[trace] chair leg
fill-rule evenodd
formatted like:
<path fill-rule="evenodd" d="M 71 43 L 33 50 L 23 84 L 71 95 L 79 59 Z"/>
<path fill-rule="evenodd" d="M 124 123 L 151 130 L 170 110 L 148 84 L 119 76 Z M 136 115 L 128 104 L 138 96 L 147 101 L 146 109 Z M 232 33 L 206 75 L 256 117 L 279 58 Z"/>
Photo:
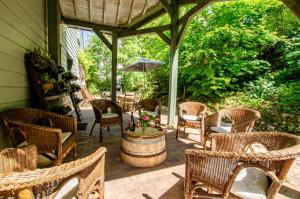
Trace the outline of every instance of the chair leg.
<path fill-rule="evenodd" d="M 110 127 L 108 125 L 107 129 L 108 133 L 110 131 Z"/>
<path fill-rule="evenodd" d="M 123 123 L 120 124 L 121 130 L 121 134 L 123 137 L 124 132 Z"/>
<path fill-rule="evenodd" d="M 90 135 L 92 135 L 93 130 L 96 123 L 96 119 L 95 121 L 90 132 Z"/>
<path fill-rule="evenodd" d="M 178 139 L 178 135 L 179 129 L 180 127 L 179 122 L 178 122 L 176 134 L 176 139 Z"/>
<path fill-rule="evenodd" d="M 78 158 L 77 157 L 77 145 L 76 143 L 73 149 L 74 151 L 74 159 Z"/>
<path fill-rule="evenodd" d="M 101 125 L 100 128 L 100 142 L 103 142 L 103 134 L 102 136 L 103 132 Z"/>

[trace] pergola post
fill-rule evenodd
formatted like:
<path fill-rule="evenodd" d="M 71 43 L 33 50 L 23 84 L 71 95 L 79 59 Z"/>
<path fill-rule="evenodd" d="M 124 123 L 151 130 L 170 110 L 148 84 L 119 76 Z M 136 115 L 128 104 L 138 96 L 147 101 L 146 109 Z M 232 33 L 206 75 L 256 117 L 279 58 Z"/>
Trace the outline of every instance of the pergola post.
<path fill-rule="evenodd" d="M 178 67 L 178 55 L 179 51 L 178 46 L 178 27 L 179 11 L 179 7 L 178 0 L 173 0 L 171 1 L 171 5 L 172 11 L 170 16 L 171 18 L 171 25 L 170 56 L 170 63 L 169 84 L 168 105 L 168 125 L 175 125 L 176 121 L 176 109 L 177 91 L 177 87 Z"/>
<path fill-rule="evenodd" d="M 116 94 L 117 76 L 117 47 L 118 33 L 114 32 L 112 34 L 112 62 L 111 79 L 111 98 L 113 102 L 116 102 Z"/>
<path fill-rule="evenodd" d="M 61 63 L 61 58 L 60 39 L 60 21 L 61 17 L 60 13 L 59 0 L 48 0 L 47 3 L 47 9 L 48 17 L 47 15 L 48 29 L 48 51 L 51 56 L 56 62 L 59 66 Z"/>

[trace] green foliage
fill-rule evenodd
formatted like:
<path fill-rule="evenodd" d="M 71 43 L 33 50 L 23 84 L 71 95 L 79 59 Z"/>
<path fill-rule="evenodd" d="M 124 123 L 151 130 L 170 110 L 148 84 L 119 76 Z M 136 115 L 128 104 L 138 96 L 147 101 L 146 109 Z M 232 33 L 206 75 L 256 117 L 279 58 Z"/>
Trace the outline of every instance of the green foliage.
<path fill-rule="evenodd" d="M 299 132 L 300 92 L 299 82 L 300 72 L 300 22 L 282 2 L 277 0 L 240 0 L 213 4 L 194 17 L 180 46 L 179 55 L 178 96 L 183 95 L 192 100 L 197 100 L 206 103 L 215 110 L 229 106 L 244 106 L 259 109 L 262 113 L 262 118 L 258 124 L 259 129 L 266 130 L 278 130 L 294 132 Z M 165 61 L 165 65 L 154 71 L 146 74 L 126 73 L 119 71 L 119 75 L 122 79 L 122 86 L 125 91 L 137 91 L 148 97 L 158 97 L 162 99 L 167 99 L 169 84 L 169 48 L 157 35 L 147 35 L 125 38 L 119 41 L 118 63 L 124 66 L 134 63 L 143 57 L 145 58 Z M 92 37 L 90 43 L 81 60 L 86 72 L 88 87 L 94 91 L 110 88 L 110 74 L 111 60 L 110 53 L 104 44 L 96 37 Z M 161 25 L 170 23 L 166 15 L 145 26 Z M 192 7 L 191 5 L 180 8 L 180 17 Z"/>

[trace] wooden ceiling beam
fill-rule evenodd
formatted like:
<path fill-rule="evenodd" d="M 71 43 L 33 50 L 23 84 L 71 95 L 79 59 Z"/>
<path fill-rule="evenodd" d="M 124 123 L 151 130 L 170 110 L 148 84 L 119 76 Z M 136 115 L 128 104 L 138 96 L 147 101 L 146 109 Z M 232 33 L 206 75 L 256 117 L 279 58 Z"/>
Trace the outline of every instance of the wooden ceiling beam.
<path fill-rule="evenodd" d="M 133 27 L 133 26 L 146 18 L 147 18 L 157 12 L 161 10 L 164 10 L 165 13 L 165 11 L 162 5 L 157 5 L 159 6 L 156 6 L 152 8 L 147 11 L 146 12 L 144 15 L 140 15 L 130 20 L 128 24 L 127 24 L 122 27 Z"/>
<path fill-rule="evenodd" d="M 169 14 L 171 16 L 172 16 L 173 10 L 169 2 L 167 1 L 169 0 L 160 0 L 160 1 L 164 8 Z"/>
<path fill-rule="evenodd" d="M 133 6 L 134 2 L 134 0 L 132 0 L 131 3 L 129 13 L 127 20 L 127 23 L 129 23 L 131 19 L 132 11 Z"/>
<path fill-rule="evenodd" d="M 93 16 L 92 9 L 93 11 L 92 2 L 94 0 L 88 0 L 89 8 L 89 18 L 92 23 L 93 21 Z"/>
<path fill-rule="evenodd" d="M 124 30 L 119 33 L 119 37 L 124 37 L 137 35 L 150 33 L 163 32 L 169 30 L 170 30 L 170 24 L 166 25 L 158 26 L 155 27 L 147 28 L 136 30 Z"/>
<path fill-rule="evenodd" d="M 114 26 L 117 26 L 119 14 L 120 4 L 120 0 L 118 0 L 117 10 L 114 24 L 116 25 Z"/>
<path fill-rule="evenodd" d="M 160 9 L 151 15 L 149 15 L 149 16 L 142 19 L 140 21 L 133 25 L 128 28 L 128 30 L 135 30 L 154 20 L 165 13 L 165 12 L 164 8 L 162 8 Z"/>
<path fill-rule="evenodd" d="M 183 24 L 186 20 L 187 22 L 189 18 L 192 17 L 198 12 L 202 9 L 206 7 L 211 1 L 209 0 L 203 0 L 194 7 L 190 10 L 183 16 L 178 20 L 178 25 L 181 24 Z"/>
<path fill-rule="evenodd" d="M 77 5 L 77 0 L 73 0 L 74 10 L 75 14 L 74 12 L 76 18 L 78 18 L 78 12 L 77 8 L 78 10 Z"/>
<path fill-rule="evenodd" d="M 104 24 L 105 8 L 105 0 L 102 0 L 102 23 Z"/>
<path fill-rule="evenodd" d="M 101 30 L 94 29 L 94 31 L 97 35 L 108 48 L 112 51 L 112 45 L 110 41 L 106 38 L 102 32 L 99 31 Z"/>
<path fill-rule="evenodd" d="M 155 33 L 166 43 L 170 46 L 171 45 L 171 41 L 170 38 L 169 38 L 161 31 L 156 31 Z"/>
<path fill-rule="evenodd" d="M 84 27 L 89 28 L 95 30 L 105 31 L 114 32 L 119 32 L 123 29 L 121 28 L 108 26 L 106 25 L 97 24 L 89 22 L 81 21 L 80 20 L 68 19 L 63 17 L 62 19 L 64 23 L 74 27 Z"/>
<path fill-rule="evenodd" d="M 144 15 L 147 9 L 148 0 L 145 0 L 145 2 L 142 13 Z"/>

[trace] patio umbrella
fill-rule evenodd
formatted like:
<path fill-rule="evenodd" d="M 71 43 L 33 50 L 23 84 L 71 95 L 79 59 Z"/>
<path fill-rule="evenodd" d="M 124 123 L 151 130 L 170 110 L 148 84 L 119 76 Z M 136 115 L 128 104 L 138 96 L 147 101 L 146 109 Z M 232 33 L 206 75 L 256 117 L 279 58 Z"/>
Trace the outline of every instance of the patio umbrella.
<path fill-rule="evenodd" d="M 165 63 L 161 61 L 149 60 L 142 58 L 139 61 L 122 69 L 122 71 L 127 72 L 149 72 L 157 68 L 163 64 Z"/>
<path fill-rule="evenodd" d="M 122 71 L 127 72 L 142 72 L 144 73 L 149 72 L 157 68 L 163 64 L 165 63 L 161 61 L 149 60 L 142 58 L 139 61 L 122 69 Z M 144 77 L 144 81 L 142 95 L 141 97 L 144 98 L 144 93 L 146 89 L 145 79 Z"/>

